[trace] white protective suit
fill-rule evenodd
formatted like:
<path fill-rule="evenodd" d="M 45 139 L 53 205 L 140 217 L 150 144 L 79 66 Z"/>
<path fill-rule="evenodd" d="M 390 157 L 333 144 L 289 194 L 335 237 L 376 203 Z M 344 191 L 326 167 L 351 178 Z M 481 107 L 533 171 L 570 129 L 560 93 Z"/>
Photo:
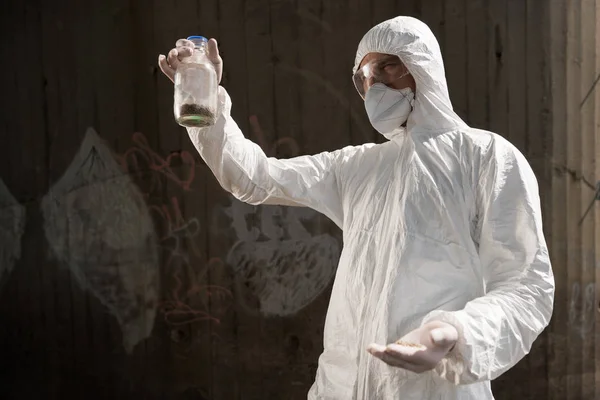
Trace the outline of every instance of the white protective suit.
<path fill-rule="evenodd" d="M 278 204 L 310 207 L 330 217 L 343 231 L 344 242 L 325 324 L 324 345 L 315 381 L 308 395 L 309 399 L 421 400 L 428 399 L 493 399 L 489 383 L 516 363 L 530 350 L 532 343 L 549 322 L 553 308 L 554 280 L 543 232 L 537 181 L 526 159 L 514 146 L 496 134 L 468 127 L 453 111 L 448 93 L 440 48 L 429 27 L 414 18 L 400 17 L 378 24 L 364 36 L 358 48 L 354 71 L 369 51 L 398 55 L 416 80 L 416 100 L 406 128 L 385 135 L 390 140 L 382 144 L 369 144 L 285 160 L 267 158 L 259 146 L 246 139 L 230 115 L 231 101 L 225 90 L 219 87 L 220 107 L 218 121 L 212 128 L 188 128 L 190 138 L 224 189 L 240 200 L 252 204 Z M 460 339 L 452 352 L 433 371 L 417 374 L 390 366 L 366 352 L 369 343 L 388 344 L 430 320 L 441 320 L 456 326 Z"/>

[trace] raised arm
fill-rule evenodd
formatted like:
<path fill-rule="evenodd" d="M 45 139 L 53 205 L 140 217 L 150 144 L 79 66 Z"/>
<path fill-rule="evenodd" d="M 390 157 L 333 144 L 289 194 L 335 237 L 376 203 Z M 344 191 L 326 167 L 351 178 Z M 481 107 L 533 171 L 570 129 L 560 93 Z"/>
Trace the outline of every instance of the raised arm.
<path fill-rule="evenodd" d="M 325 152 L 312 156 L 303 156 L 285 160 L 268 158 L 259 146 L 246 138 L 230 115 L 231 101 L 224 88 L 219 87 L 219 113 L 216 124 L 207 128 L 188 128 L 190 139 L 223 188 L 240 200 L 252 204 L 274 204 L 304 206 L 310 207 L 326 215 L 340 227 L 343 219 L 338 178 L 338 171 L 343 162 L 356 150 L 352 146 L 333 152 Z"/>
<path fill-rule="evenodd" d="M 252 204 L 277 204 L 310 207 L 326 215 L 341 227 L 343 220 L 338 178 L 341 166 L 358 148 L 349 147 L 333 152 L 325 152 L 312 156 L 304 156 L 286 160 L 268 158 L 259 146 L 244 137 L 231 115 L 231 100 L 225 89 L 219 85 L 217 120 L 213 126 L 204 128 L 188 128 L 188 133 L 194 145 L 223 188 L 240 200 Z M 190 56 L 193 50 L 193 43 L 181 38 L 167 56 L 160 55 L 158 63 L 164 74 L 173 82 L 175 73 L 181 59 Z M 223 64 L 215 38 L 208 42 L 209 58 L 215 67 L 219 82 L 222 75 Z"/>

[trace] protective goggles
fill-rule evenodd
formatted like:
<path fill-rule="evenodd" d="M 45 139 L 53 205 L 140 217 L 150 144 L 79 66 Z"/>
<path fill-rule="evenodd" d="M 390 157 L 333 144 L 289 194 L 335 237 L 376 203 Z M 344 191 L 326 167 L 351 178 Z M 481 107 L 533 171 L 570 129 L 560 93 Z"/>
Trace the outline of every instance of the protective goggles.
<path fill-rule="evenodd" d="M 357 71 L 353 76 L 353 81 L 356 89 L 364 100 L 367 91 L 374 83 L 382 83 L 388 86 L 394 82 L 408 75 L 409 71 L 397 56 L 390 55 L 374 60 L 370 61 L 357 70 Z"/>

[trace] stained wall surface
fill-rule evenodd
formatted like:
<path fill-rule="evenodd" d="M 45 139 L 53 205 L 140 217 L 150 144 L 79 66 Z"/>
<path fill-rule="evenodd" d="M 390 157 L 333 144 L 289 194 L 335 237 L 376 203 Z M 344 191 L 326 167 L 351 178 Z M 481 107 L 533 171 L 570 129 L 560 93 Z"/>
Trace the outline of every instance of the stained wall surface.
<path fill-rule="evenodd" d="M 224 84 L 233 98 L 233 115 L 247 137 L 258 143 L 269 156 L 286 157 L 337 149 L 345 145 L 384 140 L 372 130 L 350 77 L 357 43 L 370 26 L 399 14 L 423 19 L 434 31 L 442 47 L 454 109 L 471 125 L 503 134 L 525 154 L 538 176 L 548 239 L 557 281 L 555 317 L 528 357 L 493 383 L 496 399 L 600 399 L 600 324 L 598 316 L 600 261 L 600 201 L 590 207 L 600 175 L 599 92 L 595 87 L 599 74 L 600 7 L 596 0 L 139 0 L 42 1 L 3 0 L 0 6 L 0 52 L 3 61 L 0 85 L 0 386 L 3 398 L 172 399 L 303 399 L 312 383 L 322 345 L 323 325 L 336 265 L 342 245 L 341 232 L 326 218 L 309 209 L 244 205 L 223 191 L 173 118 L 173 87 L 156 67 L 157 55 L 168 52 L 178 38 L 196 34 L 218 38 L 225 63 Z"/>

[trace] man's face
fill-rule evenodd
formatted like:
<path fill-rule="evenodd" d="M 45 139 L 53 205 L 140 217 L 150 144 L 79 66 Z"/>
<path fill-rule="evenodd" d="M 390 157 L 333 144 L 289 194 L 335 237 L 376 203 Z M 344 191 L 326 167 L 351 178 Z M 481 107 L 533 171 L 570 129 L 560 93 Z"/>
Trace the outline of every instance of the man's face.
<path fill-rule="evenodd" d="M 367 91 L 375 83 L 382 83 L 393 89 L 404 89 L 410 87 L 415 93 L 416 89 L 416 84 L 414 79 L 398 56 L 380 53 L 368 53 L 363 59 L 353 79 L 356 87 L 363 100 Z"/>

